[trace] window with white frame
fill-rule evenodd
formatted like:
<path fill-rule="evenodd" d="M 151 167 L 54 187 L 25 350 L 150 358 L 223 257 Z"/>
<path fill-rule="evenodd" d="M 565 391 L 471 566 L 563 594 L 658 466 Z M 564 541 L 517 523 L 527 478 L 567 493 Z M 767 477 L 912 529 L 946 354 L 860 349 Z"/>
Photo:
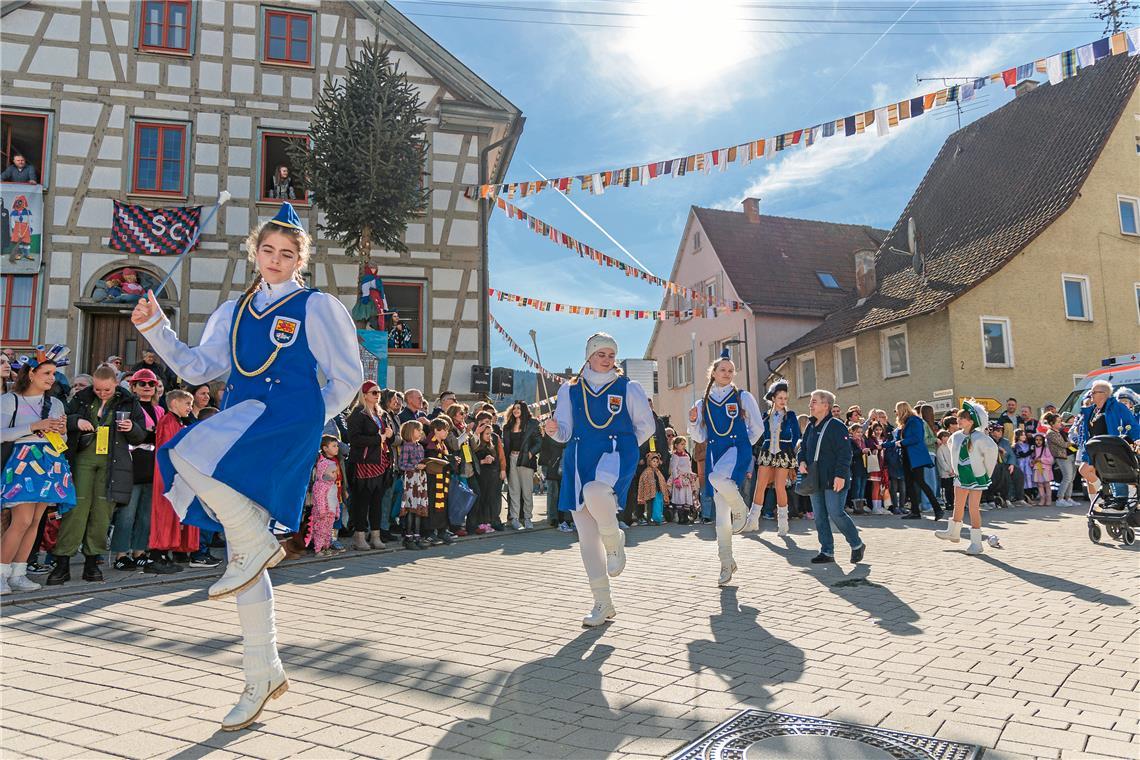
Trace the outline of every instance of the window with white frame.
<path fill-rule="evenodd" d="M 1066 319 L 1080 321 L 1092 321 L 1091 305 L 1089 295 L 1089 278 L 1084 275 L 1062 274 L 1062 282 Z"/>
<path fill-rule="evenodd" d="M 1140 198 L 1118 195 L 1118 207 L 1120 222 L 1120 227 L 1122 234 L 1131 235 L 1140 235 Z"/>
<path fill-rule="evenodd" d="M 989 368 L 1007 368 L 1013 366 L 1013 358 L 1010 319 L 1002 317 L 981 316 L 981 336 L 983 355 L 983 366 Z"/>
<path fill-rule="evenodd" d="M 803 397 L 810 395 L 812 391 L 816 389 L 816 362 L 814 351 L 798 355 L 796 358 L 796 375 L 798 396 Z"/>
<path fill-rule="evenodd" d="M 880 333 L 883 377 L 886 379 L 909 374 L 909 354 L 907 329 L 905 325 L 884 329 Z"/>
<path fill-rule="evenodd" d="M 843 387 L 858 384 L 858 365 L 855 338 L 835 344 L 835 360 L 837 387 Z"/>
<path fill-rule="evenodd" d="M 677 388 L 689 385 L 693 382 L 692 375 L 691 356 L 687 353 L 671 357 L 668 361 L 668 380 L 670 388 Z"/>
<path fill-rule="evenodd" d="M 740 339 L 734 336 L 710 342 L 709 347 L 709 363 L 719 358 L 726 342 L 732 340 Z M 742 361 L 742 343 L 736 343 L 729 346 L 730 358 L 736 366 L 739 371 L 745 367 Z"/>

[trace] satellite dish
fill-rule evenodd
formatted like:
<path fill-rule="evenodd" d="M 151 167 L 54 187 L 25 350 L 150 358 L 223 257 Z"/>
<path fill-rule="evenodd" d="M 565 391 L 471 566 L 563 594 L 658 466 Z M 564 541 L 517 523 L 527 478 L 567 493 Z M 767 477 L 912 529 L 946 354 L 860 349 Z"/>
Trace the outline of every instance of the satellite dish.
<path fill-rule="evenodd" d="M 917 248 L 916 243 L 916 224 L 913 216 L 908 218 L 907 237 L 908 249 L 912 256 L 916 253 Z"/>
<path fill-rule="evenodd" d="M 908 247 L 911 254 L 912 267 L 917 276 L 925 283 L 925 263 L 923 254 L 919 247 L 918 235 L 915 222 L 914 217 L 909 217 L 908 222 L 907 235 Z"/>

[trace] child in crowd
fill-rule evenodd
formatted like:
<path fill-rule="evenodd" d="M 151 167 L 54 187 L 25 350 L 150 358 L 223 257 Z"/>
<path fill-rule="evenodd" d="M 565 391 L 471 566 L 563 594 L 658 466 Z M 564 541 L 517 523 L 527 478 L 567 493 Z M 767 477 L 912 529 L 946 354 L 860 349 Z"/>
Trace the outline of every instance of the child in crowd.
<path fill-rule="evenodd" d="M 453 468 L 446 441 L 453 428 L 449 418 L 441 416 L 434 419 L 429 424 L 430 434 L 424 445 L 426 457 L 431 460 L 426 466 L 428 486 L 428 518 L 424 534 L 431 545 L 450 544 L 454 543 L 454 537 L 448 529 L 448 499 Z"/>
<path fill-rule="evenodd" d="M 1046 506 L 1052 504 L 1052 489 L 1054 457 L 1047 444 L 1045 435 L 1041 433 L 1035 433 L 1033 437 L 1032 452 L 1030 457 L 1033 475 L 1033 481 L 1036 485 L 1038 494 L 1037 499 L 1037 506 Z"/>
<path fill-rule="evenodd" d="M 811 503 L 810 496 L 797 494 L 798 511 L 800 516 L 809 520 L 814 520 L 814 515 Z M 802 414 L 797 417 L 801 432 L 800 440 L 797 445 L 797 456 L 798 454 L 798 449 L 802 447 L 803 439 L 803 435 L 811 419 L 809 415 Z"/>
<path fill-rule="evenodd" d="M 887 468 L 883 456 L 882 436 L 883 432 L 882 424 L 873 421 L 869 426 L 864 440 L 868 475 L 872 505 L 872 514 L 879 515 L 888 514 L 884 504 L 884 494 L 889 499 Z"/>
<path fill-rule="evenodd" d="M 1013 449 L 1017 462 L 1018 467 L 1023 475 L 1024 487 L 1021 499 L 1028 500 L 1030 491 L 1033 490 L 1033 498 L 1037 497 L 1032 460 L 1033 448 L 1029 438 L 1029 435 L 1025 429 L 1017 429 L 1015 433 Z"/>
<path fill-rule="evenodd" d="M 944 429 L 938 432 L 937 436 L 938 442 L 938 448 L 936 454 L 936 462 L 937 472 L 943 492 L 945 504 L 953 504 L 954 496 L 954 481 L 955 465 L 953 455 L 949 447 L 950 431 Z"/>
<path fill-rule="evenodd" d="M 892 440 L 883 442 L 883 454 L 886 465 L 890 496 L 892 503 L 891 514 L 900 515 L 905 513 L 904 505 L 906 504 L 905 467 L 901 450 L 898 446 L 894 445 L 895 439 L 892 435 Z M 884 440 L 887 433 L 884 432 Z"/>
<path fill-rule="evenodd" d="M 344 498 L 344 484 L 339 456 L 339 441 L 335 436 L 323 435 L 321 441 L 320 453 L 315 464 L 311 489 L 312 497 L 312 508 L 306 541 L 317 555 L 328 556 L 338 553 L 331 546 L 335 531 L 333 525 L 339 516 Z"/>
<path fill-rule="evenodd" d="M 697 485 L 692 461 L 687 450 L 687 439 L 681 435 L 673 439 L 669 478 L 671 487 L 670 494 L 670 502 L 678 523 L 684 525 L 697 522 L 699 515 L 699 508 L 695 496 Z"/>
<path fill-rule="evenodd" d="M 165 568 L 178 566 L 166 559 L 166 551 L 198 553 L 200 533 L 198 526 L 184 525 L 165 494 L 166 490 L 159 467 L 156 461 L 152 493 L 150 531 L 149 537 L 150 561 L 144 568 L 144 572 L 162 574 L 170 571 Z M 195 421 L 192 415 L 193 395 L 187 391 L 176 389 L 168 392 L 165 397 L 168 413 L 162 416 L 155 429 L 155 447 L 159 449 L 178 434 L 183 428 Z M 209 566 L 218 564 L 217 560 L 210 558 L 211 562 L 204 565 Z"/>
<path fill-rule="evenodd" d="M 647 515 L 652 525 L 661 525 L 663 521 L 664 497 L 668 487 L 665 477 L 661 470 L 662 462 L 660 454 L 656 452 L 650 452 L 646 458 L 646 467 L 639 479 L 637 493 L 637 502 L 641 513 Z"/>
<path fill-rule="evenodd" d="M 483 534 L 494 532 L 494 524 L 501 522 L 502 485 L 506 478 L 507 462 L 500 437 L 495 433 L 490 414 L 480 413 L 477 418 L 479 433 L 474 446 L 474 457 L 479 464 L 478 475 L 478 499 L 474 508 L 475 513 L 476 533 Z"/>
<path fill-rule="evenodd" d="M 409 420 L 400 427 L 400 436 L 403 443 L 399 451 L 398 468 L 403 474 L 403 494 L 400 515 L 403 532 L 403 546 L 408 549 L 423 549 L 428 547 L 422 542 L 421 525 L 428 513 L 427 474 L 423 463 L 425 452 L 422 442 L 425 434 L 423 424 L 418 420 Z"/>
<path fill-rule="evenodd" d="M 851 486 L 850 490 L 852 501 L 853 513 L 860 516 L 866 512 L 865 508 L 866 500 L 865 496 L 868 474 L 866 463 L 866 446 L 863 440 L 863 431 L 860 422 L 852 422 L 848 425 L 850 436 L 850 445 L 852 450 L 851 471 Z"/>

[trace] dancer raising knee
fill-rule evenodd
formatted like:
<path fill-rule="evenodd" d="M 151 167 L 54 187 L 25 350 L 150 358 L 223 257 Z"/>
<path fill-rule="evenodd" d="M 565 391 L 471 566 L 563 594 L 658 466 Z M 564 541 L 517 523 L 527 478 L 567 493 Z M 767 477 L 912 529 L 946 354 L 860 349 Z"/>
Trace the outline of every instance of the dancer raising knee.
<path fill-rule="evenodd" d="M 934 532 L 937 538 L 956 543 L 960 541 L 961 524 L 967 505 L 969 509 L 971 524 L 971 542 L 965 553 L 975 555 L 983 553 L 980 501 L 990 482 L 990 477 L 997 465 L 998 453 L 997 445 L 986 432 L 988 424 L 988 414 L 985 408 L 973 399 L 967 399 L 958 414 L 959 429 L 951 435 L 948 447 L 955 462 L 953 515 L 949 518 L 947 530 Z"/>
<path fill-rule="evenodd" d="M 546 433 L 558 442 L 566 444 L 562 460 L 563 475 L 558 509 L 573 513 L 582 558 L 595 602 L 593 609 L 582 621 L 584 627 L 600 626 L 617 615 L 611 598 L 609 578 L 618 576 L 625 567 L 624 534 L 618 527 L 617 515 L 620 504 L 624 504 L 638 464 L 639 446 L 650 438 L 656 430 L 656 421 L 643 388 L 620 373 L 616 366 L 617 342 L 609 334 L 597 333 L 587 340 L 585 353 L 586 361 L 576 378 L 560 386 L 554 415 L 545 423 Z"/>
<path fill-rule="evenodd" d="M 777 534 L 782 537 L 788 534 L 788 500 L 787 481 L 795 478 L 796 462 L 796 448 L 801 436 L 797 414 L 788 408 L 788 382 L 780 378 L 770 385 L 765 396 L 771 409 L 763 414 L 764 425 L 759 447 L 758 472 L 752 505 L 749 510 L 744 532 L 758 531 L 766 490 L 769 485 L 774 485 L 777 507 Z"/>
<path fill-rule="evenodd" d="M 335 297 L 306 288 L 300 275 L 309 258 L 311 241 L 290 203 L 284 203 L 276 216 L 251 233 L 246 243 L 248 257 L 259 273 L 242 297 L 226 302 L 210 316 L 198 347 L 191 348 L 178 339 L 152 293 L 137 303 L 131 320 L 167 365 L 189 383 L 204 383 L 229 374 L 222 412 L 178 433 L 156 454 L 167 497 L 185 524 L 226 532 L 228 560 L 224 575 L 208 589 L 211 600 L 235 594 L 243 639 L 243 664 L 246 686 L 237 704 L 222 721 L 222 730 L 239 730 L 254 722 L 267 701 L 284 693 L 289 685 L 277 652 L 272 589 L 267 571 L 285 556 L 269 529 L 269 518 L 293 531 L 298 529 L 312 462 L 325 423 L 349 404 L 363 380 L 354 326 L 345 307 Z M 319 385 L 318 368 L 328 381 Z"/>
<path fill-rule="evenodd" d="M 747 507 L 740 491 L 751 463 L 751 448 L 761 437 L 764 431 L 764 421 L 756 400 L 749 392 L 739 390 L 733 383 L 736 369 L 726 348 L 708 370 L 708 382 L 704 396 L 690 411 L 688 430 L 693 441 L 706 442 L 706 495 L 711 495 L 715 505 L 715 527 L 721 567 L 718 582 L 720 586 L 727 585 L 737 567 L 732 555 L 731 534 L 742 532 L 745 525 Z"/>

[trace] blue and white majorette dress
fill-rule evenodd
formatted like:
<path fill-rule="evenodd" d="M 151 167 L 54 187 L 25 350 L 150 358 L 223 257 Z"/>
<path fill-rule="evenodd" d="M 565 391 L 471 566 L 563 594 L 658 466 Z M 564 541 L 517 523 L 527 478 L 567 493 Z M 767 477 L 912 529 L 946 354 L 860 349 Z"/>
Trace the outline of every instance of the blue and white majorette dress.
<path fill-rule="evenodd" d="M 586 367 L 578 383 L 565 383 L 559 389 L 555 414 L 559 427 L 555 440 L 566 443 L 563 455 L 563 477 L 558 509 L 565 511 L 576 511 L 582 504 L 582 487 L 589 482 L 598 481 L 613 487 L 618 504 L 624 504 L 638 464 L 640 444 L 649 439 L 656 429 L 656 421 L 644 391 L 639 384 L 615 372 L 597 373 Z"/>
<path fill-rule="evenodd" d="M 709 403 L 706 410 L 703 398 L 697 401 L 698 421 L 689 425 L 690 436 L 697 442 L 706 442 L 705 471 L 709 476 L 714 473 L 727 476 L 741 487 L 752 465 L 752 445 L 761 438 L 764 428 L 763 416 L 755 399 L 748 391 L 741 391 L 733 385 L 721 386 L 715 384 L 709 393 Z M 706 496 L 714 496 L 710 478 L 706 477 L 704 492 Z"/>
<path fill-rule="evenodd" d="M 221 412 L 182 431 L 157 452 L 167 497 L 184 522 L 212 531 L 222 527 L 175 470 L 169 453 L 172 449 L 202 473 L 232 488 L 267 510 L 276 523 L 296 531 L 313 462 L 325 423 L 349 404 L 363 382 L 355 329 L 344 305 L 331 295 L 304 288 L 291 280 L 271 287 L 263 281 L 255 292 L 224 303 L 208 320 L 200 345 L 193 349 L 180 342 L 164 318 L 139 328 L 163 360 L 188 383 L 203 383 L 228 375 Z M 317 369 L 328 381 L 322 388 Z"/>

